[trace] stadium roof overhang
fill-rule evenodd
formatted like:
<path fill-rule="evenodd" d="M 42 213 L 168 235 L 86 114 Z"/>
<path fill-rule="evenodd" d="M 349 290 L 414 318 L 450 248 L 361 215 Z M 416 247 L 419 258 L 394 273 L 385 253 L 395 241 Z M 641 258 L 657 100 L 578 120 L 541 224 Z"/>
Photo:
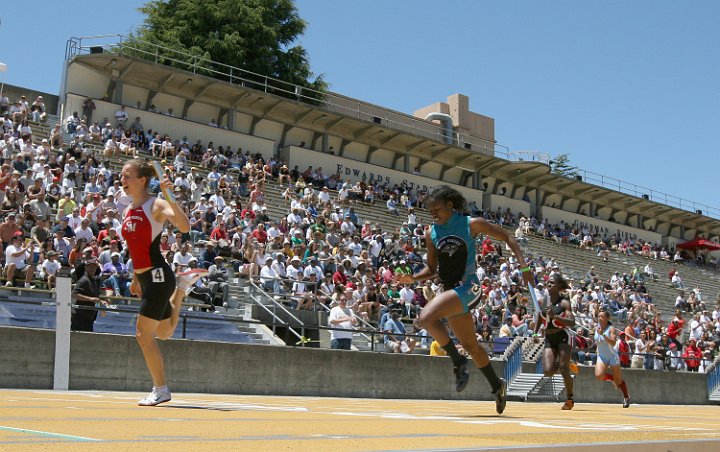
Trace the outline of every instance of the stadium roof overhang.
<path fill-rule="evenodd" d="M 543 190 L 547 193 L 578 199 L 582 202 L 593 202 L 597 208 L 607 207 L 683 226 L 687 229 L 697 229 L 699 234 L 720 235 L 720 221 L 694 212 L 670 206 L 582 181 L 551 174 L 549 166 L 540 162 L 511 161 L 421 136 L 408 131 L 329 110 L 319 105 L 312 105 L 289 98 L 277 96 L 239 84 L 234 84 L 157 63 L 114 53 L 80 54 L 71 60 L 71 64 L 80 64 L 113 80 L 194 101 L 205 103 L 251 115 L 257 121 L 265 119 L 280 123 L 289 128 L 297 127 L 322 134 L 328 133 L 350 141 L 361 141 L 369 146 L 419 158 L 421 162 L 434 161 L 446 167 L 459 167 L 465 171 L 476 172 L 515 184 Z"/>

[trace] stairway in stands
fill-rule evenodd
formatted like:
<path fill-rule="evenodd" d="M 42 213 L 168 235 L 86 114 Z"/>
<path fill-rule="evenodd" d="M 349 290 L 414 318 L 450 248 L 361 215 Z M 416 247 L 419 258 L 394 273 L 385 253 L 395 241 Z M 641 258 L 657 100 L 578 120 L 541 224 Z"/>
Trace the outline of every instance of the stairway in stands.
<path fill-rule="evenodd" d="M 519 372 L 510 382 L 508 388 L 508 396 L 512 399 L 526 401 L 557 401 L 564 390 L 564 384 L 561 376 L 557 375 L 550 377 L 544 377 L 542 373 L 540 362 L 542 352 L 544 348 L 544 341 L 525 338 L 522 347 L 522 360 L 525 364 L 525 369 L 534 364 L 534 372 Z"/>
<path fill-rule="evenodd" d="M 542 374 L 532 373 L 519 373 L 513 381 L 509 385 L 507 393 L 508 397 L 512 399 L 518 399 L 524 401 L 558 401 L 565 389 L 562 377 L 559 374 L 552 377 L 546 377 Z"/>
<path fill-rule="evenodd" d="M 719 402 L 720 404 L 720 387 L 717 387 L 712 393 L 709 398 L 709 400 L 715 402 Z"/>

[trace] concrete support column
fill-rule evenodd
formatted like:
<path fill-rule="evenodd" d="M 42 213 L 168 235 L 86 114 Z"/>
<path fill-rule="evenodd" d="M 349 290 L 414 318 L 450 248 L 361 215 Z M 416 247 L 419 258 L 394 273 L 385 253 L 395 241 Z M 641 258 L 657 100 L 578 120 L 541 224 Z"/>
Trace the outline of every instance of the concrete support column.
<path fill-rule="evenodd" d="M 288 125 L 284 125 L 280 140 L 279 139 L 277 143 L 278 149 L 281 148 L 285 147 L 285 141 L 288 133 L 292 127 L 293 126 Z"/>
<path fill-rule="evenodd" d="M 533 215 L 537 218 L 540 218 L 542 215 L 542 193 L 540 189 L 536 187 L 535 192 L 535 207 Z"/>
<path fill-rule="evenodd" d="M 53 385 L 53 390 L 68 390 L 69 386 L 70 342 L 72 298 L 71 293 L 71 278 L 62 276 L 57 277 L 56 298 L 56 320 L 55 351 Z"/>
<path fill-rule="evenodd" d="M 123 90 L 124 84 L 121 80 L 117 80 L 115 83 L 115 87 L 113 95 L 113 102 L 117 104 L 123 104 L 122 100 L 123 96 Z"/>
<path fill-rule="evenodd" d="M 149 109 L 150 105 L 152 105 L 154 98 L 158 93 L 156 91 L 150 90 L 149 89 L 148 94 L 148 95 L 145 102 L 144 109 L 147 110 Z M 182 118 L 185 118 L 185 109 L 183 112 Z"/>
<path fill-rule="evenodd" d="M 482 178 L 481 174 L 477 171 L 472 174 L 472 188 L 478 190 L 481 188 Z"/>
<path fill-rule="evenodd" d="M 225 116 L 229 113 L 229 109 L 225 108 L 220 108 L 219 110 L 217 122 L 218 125 L 222 124 L 222 122 L 225 118 Z M 227 127 L 227 122 L 226 125 Z"/>
<path fill-rule="evenodd" d="M 231 108 L 228 112 L 227 124 L 228 130 L 234 131 L 235 122 L 236 118 L 235 116 L 236 114 L 236 110 Z"/>
<path fill-rule="evenodd" d="M 351 143 L 349 140 L 343 139 L 342 141 L 337 155 L 341 157 L 343 157 L 346 146 Z"/>
<path fill-rule="evenodd" d="M 181 118 L 186 119 L 188 114 L 189 109 L 194 102 L 194 100 L 188 99 L 186 99 L 184 103 L 182 114 Z"/>

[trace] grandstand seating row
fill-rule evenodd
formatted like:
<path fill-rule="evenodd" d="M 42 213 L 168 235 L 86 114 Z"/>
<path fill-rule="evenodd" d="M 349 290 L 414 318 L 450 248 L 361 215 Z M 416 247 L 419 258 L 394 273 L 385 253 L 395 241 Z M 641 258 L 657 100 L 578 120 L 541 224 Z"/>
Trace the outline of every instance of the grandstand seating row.
<path fill-rule="evenodd" d="M 614 271 L 631 271 L 633 265 L 645 266 L 645 259 L 635 256 L 614 255 L 609 262 L 605 262 L 589 250 L 579 250 L 572 246 L 560 244 L 535 236 L 530 236 L 527 250 L 536 255 L 550 256 L 555 258 L 562 264 L 564 273 L 581 279 L 590 266 L 594 265 L 601 279 L 608 279 Z M 659 278 L 658 282 L 649 282 L 648 287 L 659 309 L 666 317 L 674 311 L 674 302 L 677 292 L 668 286 L 666 275 L 672 265 L 661 261 L 652 261 Z M 699 286 L 705 296 L 705 302 L 714 301 L 720 289 L 720 280 L 715 272 L 694 268 L 690 266 L 684 266 L 680 269 L 687 288 Z M 389 215 L 383 202 L 379 202 L 373 205 L 358 203 L 353 205 L 361 219 L 380 224 L 387 231 L 397 231 L 406 217 L 403 213 L 397 216 Z M 284 217 L 287 212 L 287 205 L 281 197 L 283 188 L 272 182 L 267 184 L 266 193 L 268 210 L 271 218 L 276 219 Z M 36 141 L 48 134 L 53 120 L 47 124 L 33 124 L 34 136 Z M 422 209 L 417 209 L 416 213 L 421 223 L 427 224 L 430 216 Z M 121 168 L 124 158 L 111 161 L 113 170 L 117 171 Z M 207 170 L 199 165 L 192 163 L 201 175 L 207 175 Z M 93 145 L 88 147 L 100 153 L 103 145 Z"/>

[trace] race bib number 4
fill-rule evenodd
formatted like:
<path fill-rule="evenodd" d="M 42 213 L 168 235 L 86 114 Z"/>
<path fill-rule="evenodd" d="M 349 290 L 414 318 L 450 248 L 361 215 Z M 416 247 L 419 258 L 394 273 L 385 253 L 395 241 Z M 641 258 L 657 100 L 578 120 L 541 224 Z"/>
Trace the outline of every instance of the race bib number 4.
<path fill-rule="evenodd" d="M 152 276 L 152 282 L 156 283 L 160 283 L 165 282 L 164 273 L 164 272 L 162 268 L 156 268 L 151 270 Z"/>

